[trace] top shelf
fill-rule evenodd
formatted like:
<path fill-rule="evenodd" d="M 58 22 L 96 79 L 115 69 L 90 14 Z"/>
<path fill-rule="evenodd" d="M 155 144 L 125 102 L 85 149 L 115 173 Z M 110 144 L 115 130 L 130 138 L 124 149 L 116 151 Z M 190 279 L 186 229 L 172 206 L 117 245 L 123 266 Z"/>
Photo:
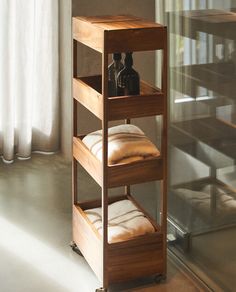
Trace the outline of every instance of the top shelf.
<path fill-rule="evenodd" d="M 129 15 L 120 15 L 116 16 L 105 16 L 83 17 L 73 17 L 73 38 L 82 43 L 99 52 L 103 53 L 105 48 L 107 53 L 143 51 L 159 50 L 165 48 L 166 40 L 166 27 L 160 24 L 153 22 L 151 22 L 141 18 Z M 106 34 L 105 41 L 103 40 Z"/>

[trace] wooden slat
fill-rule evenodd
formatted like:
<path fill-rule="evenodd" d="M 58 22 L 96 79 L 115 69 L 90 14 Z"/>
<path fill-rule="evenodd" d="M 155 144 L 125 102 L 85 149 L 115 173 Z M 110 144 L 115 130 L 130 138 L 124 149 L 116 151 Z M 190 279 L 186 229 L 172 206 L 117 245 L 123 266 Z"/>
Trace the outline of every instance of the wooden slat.
<path fill-rule="evenodd" d="M 110 244 L 108 248 L 108 263 L 109 283 L 115 283 L 117 282 L 135 279 L 142 277 L 158 274 L 158 273 L 163 274 L 163 263 L 162 248 L 163 238 L 162 234 L 155 233 L 151 234 L 148 234 L 134 238 L 134 239 L 118 243 Z"/>
<path fill-rule="evenodd" d="M 108 53 L 121 52 L 149 51 L 163 49 L 164 43 L 164 31 L 162 27 L 158 28 L 152 28 L 138 29 L 133 29 L 119 30 L 109 31 L 108 36 Z"/>
<path fill-rule="evenodd" d="M 102 174 L 101 172 L 102 166 L 101 168 L 101 163 L 89 150 L 84 144 L 81 140 L 83 138 L 81 137 L 80 136 L 81 139 L 73 137 L 73 153 L 74 157 L 84 168 L 95 180 L 101 187 L 102 178 Z"/>
<path fill-rule="evenodd" d="M 137 29 L 154 28 L 161 28 L 164 26 L 163 25 L 138 17 L 130 15 L 118 15 L 114 16 L 110 15 L 111 16 L 98 16 L 80 17 L 76 17 L 77 20 L 81 20 L 88 23 L 93 24 L 93 25 L 102 29 L 108 32 L 116 30 L 126 30 L 130 28 L 134 29 L 139 28 Z"/>
<path fill-rule="evenodd" d="M 116 165 L 112 166 L 108 166 L 108 183 L 110 188 L 125 185 L 129 185 L 156 180 L 160 180 L 163 179 L 163 160 L 160 158 L 155 158 L 153 159 L 148 159 L 127 164 Z"/>
<path fill-rule="evenodd" d="M 73 17 L 73 38 L 78 41 L 88 46 L 101 53 L 102 53 L 103 49 L 103 35 L 104 31 L 103 29 L 96 26 L 89 22 L 87 22 L 75 17 Z"/>
<path fill-rule="evenodd" d="M 163 113 L 164 108 L 163 104 L 164 96 L 162 93 L 152 94 L 144 94 L 135 96 L 129 96 L 113 97 L 108 99 L 109 107 L 108 117 L 110 121 L 115 120 L 120 120 L 128 118 L 134 118 L 151 116 L 164 114 Z"/>
<path fill-rule="evenodd" d="M 94 227 L 89 221 L 86 215 L 78 205 L 73 205 L 73 240 L 76 244 L 95 273 L 100 281 L 102 281 L 102 265 L 101 240 L 99 235 L 97 231 Z"/>
<path fill-rule="evenodd" d="M 111 23 L 115 21 L 116 22 L 121 21 L 121 22 L 133 20 L 139 20 L 142 18 L 130 15 L 103 15 L 101 16 L 91 16 L 87 17 L 82 16 L 76 18 L 83 20 L 84 21 L 85 21 L 96 24 L 97 23 Z"/>
<path fill-rule="evenodd" d="M 94 86 L 90 85 L 89 87 L 88 82 L 92 80 L 98 81 L 99 80 L 101 76 L 96 76 L 93 78 L 79 78 L 73 79 L 73 97 L 100 119 L 102 119 L 102 105 L 103 101 L 102 96 L 97 90 L 94 89 L 99 86 L 98 84 L 94 84 Z"/>

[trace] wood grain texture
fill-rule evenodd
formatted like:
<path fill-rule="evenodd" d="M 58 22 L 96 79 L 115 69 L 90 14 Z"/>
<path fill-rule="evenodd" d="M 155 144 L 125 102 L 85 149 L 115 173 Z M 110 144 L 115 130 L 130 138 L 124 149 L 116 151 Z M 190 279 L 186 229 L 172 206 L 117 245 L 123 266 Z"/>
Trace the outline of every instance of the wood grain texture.
<path fill-rule="evenodd" d="M 111 23 L 115 21 L 117 22 L 119 21 L 123 22 L 124 21 L 136 20 L 140 20 L 140 17 L 132 16 L 134 15 L 130 15 L 126 14 L 128 15 L 111 15 L 93 16 L 81 16 L 77 17 L 78 19 L 89 22 L 94 24 L 99 23 L 105 23 L 109 22 Z"/>
<path fill-rule="evenodd" d="M 109 121 L 118 120 L 129 118 L 135 118 L 151 116 L 159 115 L 163 114 L 164 108 L 163 102 L 164 97 L 162 93 L 158 92 L 151 94 L 142 90 L 141 92 L 141 95 L 135 96 L 136 95 L 131 96 L 124 96 L 109 98 L 108 100 L 109 106 L 109 110 L 108 114 Z M 141 91 L 143 86 L 141 81 Z"/>
<path fill-rule="evenodd" d="M 96 26 L 89 22 L 87 22 L 75 17 L 73 17 L 73 23 L 72 21 L 73 31 L 73 38 L 83 44 L 88 46 L 101 53 L 102 53 L 103 47 L 103 37 L 104 31 L 103 29 Z"/>
<path fill-rule="evenodd" d="M 100 186 L 102 185 L 102 171 L 101 173 L 102 167 L 101 162 L 94 156 L 84 144 L 81 140 L 84 136 L 80 136 L 80 138 L 73 137 L 73 155 L 74 157 Z"/>
<path fill-rule="evenodd" d="M 95 86 L 90 86 L 87 84 L 89 83 L 88 79 L 91 80 L 96 80 L 101 79 L 99 75 L 97 78 L 74 78 L 73 81 L 73 97 L 78 101 L 91 112 L 95 115 L 100 119 L 102 119 L 102 115 L 103 109 L 102 110 L 103 103 L 103 99 L 101 93 L 98 92 L 95 88 L 99 87 L 98 83 L 93 85 Z M 86 83 L 87 80 L 88 83 Z M 101 88 L 101 83 L 100 86 Z"/>
<path fill-rule="evenodd" d="M 90 222 L 87 217 L 83 211 L 78 205 L 73 205 L 73 240 L 76 244 L 82 253 L 92 269 L 97 276 L 101 282 L 103 277 L 102 260 L 102 242 L 100 236 L 97 231 L 94 227 Z"/>
<path fill-rule="evenodd" d="M 109 283 L 115 283 L 117 282 L 135 279 L 142 277 L 154 275 L 158 273 L 162 274 L 164 273 L 163 266 L 163 245 L 162 247 L 163 239 L 162 234 L 158 233 L 153 233 L 141 236 L 122 242 L 111 244 L 109 244 L 108 249 L 108 265 Z"/>
<path fill-rule="evenodd" d="M 133 29 L 119 30 L 109 31 L 108 38 L 109 44 L 108 51 L 109 53 L 120 52 L 125 52 L 146 51 L 159 50 L 163 48 L 164 44 L 164 32 L 163 28 L 158 27 L 152 28 L 146 27 L 148 28 L 137 28 Z M 158 42 L 156 41 L 158 38 Z"/>
<path fill-rule="evenodd" d="M 150 21 L 132 16 L 110 16 L 88 17 L 73 17 L 73 37 L 78 41 L 102 53 L 103 49 L 103 37 L 106 31 L 107 37 L 106 43 L 107 49 L 107 53 L 137 51 L 145 51 L 162 49 L 164 45 L 164 26 Z"/>
<path fill-rule="evenodd" d="M 160 158 L 151 158 L 146 160 L 138 161 L 126 164 L 119 164 L 108 167 L 108 186 L 111 188 L 120 186 L 136 184 L 155 180 L 159 180 L 163 179 L 163 160 Z"/>

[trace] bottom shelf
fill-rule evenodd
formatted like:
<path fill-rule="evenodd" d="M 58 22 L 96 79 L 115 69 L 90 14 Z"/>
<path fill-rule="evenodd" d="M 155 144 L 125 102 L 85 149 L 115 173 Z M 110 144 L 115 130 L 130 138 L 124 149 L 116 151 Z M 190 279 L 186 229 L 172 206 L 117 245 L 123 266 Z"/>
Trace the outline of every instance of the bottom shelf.
<path fill-rule="evenodd" d="M 164 236 L 160 230 L 160 226 L 156 224 L 152 218 L 139 206 L 132 196 L 122 195 L 124 196 L 115 197 L 109 199 L 109 204 L 122 200 L 127 199 L 131 200 L 138 208 L 139 210 L 143 212 L 155 229 L 155 232 L 137 236 L 125 241 L 107 244 L 107 249 L 105 252 L 105 257 L 107 258 L 106 273 L 109 284 L 120 282 L 157 274 L 166 274 L 166 256 L 164 240 Z M 103 257 L 102 250 L 102 238 L 94 226 L 89 220 L 84 211 L 85 209 L 96 208 L 101 206 L 101 200 L 93 200 L 95 201 L 84 202 L 73 206 L 73 239 L 89 264 L 101 282 L 103 273 L 102 266 L 102 261 Z"/>

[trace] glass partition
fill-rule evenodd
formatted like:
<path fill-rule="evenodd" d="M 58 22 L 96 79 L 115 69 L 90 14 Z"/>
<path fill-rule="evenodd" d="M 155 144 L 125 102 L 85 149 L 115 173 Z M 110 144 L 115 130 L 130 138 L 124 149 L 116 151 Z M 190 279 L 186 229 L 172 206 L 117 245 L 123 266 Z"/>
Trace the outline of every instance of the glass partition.
<path fill-rule="evenodd" d="M 235 250 L 236 242 L 236 110 L 235 102 L 236 98 L 236 0 L 213 1 L 181 0 L 156 0 L 157 21 L 165 22 L 168 26 L 169 34 L 169 71 L 170 77 L 169 108 L 169 217 L 168 227 L 169 249 L 184 261 L 196 273 L 211 286 L 210 281 L 214 281 L 223 291 L 234 291 L 236 283 L 236 254 Z"/>

